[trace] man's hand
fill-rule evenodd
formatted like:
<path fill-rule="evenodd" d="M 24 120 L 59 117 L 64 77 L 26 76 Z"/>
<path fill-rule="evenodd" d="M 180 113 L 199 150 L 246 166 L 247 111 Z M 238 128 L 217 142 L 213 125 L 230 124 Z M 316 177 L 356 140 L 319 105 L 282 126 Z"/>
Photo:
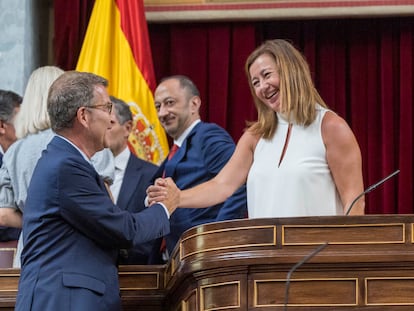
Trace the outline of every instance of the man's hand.
<path fill-rule="evenodd" d="M 155 203 L 163 203 L 167 208 L 170 214 L 171 215 L 179 205 L 180 197 L 180 190 L 175 184 L 173 180 L 169 177 L 164 179 L 160 178 L 156 179 L 155 184 L 147 188 L 147 194 L 149 206 Z"/>
<path fill-rule="evenodd" d="M 9 227 L 22 228 L 22 215 L 20 211 L 14 208 L 2 207 L 4 208 L 0 208 L 0 225 L 3 226 Z"/>

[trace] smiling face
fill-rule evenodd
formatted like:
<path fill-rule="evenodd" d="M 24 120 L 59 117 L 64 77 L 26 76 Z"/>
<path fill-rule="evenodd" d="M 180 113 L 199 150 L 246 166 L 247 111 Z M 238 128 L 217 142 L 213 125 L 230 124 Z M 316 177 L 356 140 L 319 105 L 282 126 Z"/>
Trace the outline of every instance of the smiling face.
<path fill-rule="evenodd" d="M 183 88 L 180 84 L 179 80 L 175 79 L 168 79 L 161 83 L 157 88 L 154 95 L 155 104 L 159 120 L 165 130 L 173 139 L 177 139 L 195 120 L 199 119 L 199 115 L 198 111 L 200 104 L 200 98 L 197 96 L 192 96 L 187 88 Z"/>
<path fill-rule="evenodd" d="M 280 84 L 280 79 L 277 66 L 273 57 L 268 54 L 260 54 L 251 65 L 249 69 L 250 78 L 250 82 L 257 98 L 273 110 L 280 113 L 281 103 L 281 98 L 279 90 Z"/>

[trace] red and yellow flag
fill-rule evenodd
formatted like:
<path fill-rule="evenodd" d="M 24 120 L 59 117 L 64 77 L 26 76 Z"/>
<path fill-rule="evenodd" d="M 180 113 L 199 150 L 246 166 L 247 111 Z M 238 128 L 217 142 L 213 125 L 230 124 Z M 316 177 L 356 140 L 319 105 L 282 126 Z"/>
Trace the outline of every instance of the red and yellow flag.
<path fill-rule="evenodd" d="M 155 86 L 155 78 L 147 27 L 142 0 L 96 0 L 93 9 L 77 65 L 76 70 L 95 73 L 109 80 L 108 93 L 128 103 L 134 116 L 134 129 L 129 138 L 129 145 L 132 151 L 139 157 L 154 163 L 158 164 L 164 159 L 168 152 L 168 142 L 164 131 L 158 119 L 154 104 L 153 93 Z"/>

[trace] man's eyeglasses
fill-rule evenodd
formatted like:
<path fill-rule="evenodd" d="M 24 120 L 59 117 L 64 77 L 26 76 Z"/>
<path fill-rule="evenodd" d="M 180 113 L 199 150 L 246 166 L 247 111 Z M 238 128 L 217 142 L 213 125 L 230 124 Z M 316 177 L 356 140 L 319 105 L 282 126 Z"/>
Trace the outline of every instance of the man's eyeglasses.
<path fill-rule="evenodd" d="M 110 114 L 111 114 L 112 110 L 113 104 L 112 102 L 108 102 L 104 104 L 103 104 L 88 106 L 86 106 L 86 108 L 90 108 L 97 109 L 100 107 L 104 107 L 106 111 Z"/>

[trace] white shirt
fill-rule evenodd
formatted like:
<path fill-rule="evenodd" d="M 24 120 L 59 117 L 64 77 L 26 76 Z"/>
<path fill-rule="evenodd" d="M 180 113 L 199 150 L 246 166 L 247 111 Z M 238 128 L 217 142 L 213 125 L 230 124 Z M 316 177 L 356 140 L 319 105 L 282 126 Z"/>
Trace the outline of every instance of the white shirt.
<path fill-rule="evenodd" d="M 115 172 L 114 181 L 110 188 L 111 191 L 115 202 L 117 202 L 125 173 L 125 172 L 129 159 L 131 153 L 127 146 L 123 151 L 114 158 L 115 168 Z"/>
<path fill-rule="evenodd" d="M 199 119 L 197 119 L 176 139 L 178 140 L 174 140 L 174 144 L 178 146 L 179 147 L 181 147 L 184 141 L 192 130 L 201 120 Z"/>

